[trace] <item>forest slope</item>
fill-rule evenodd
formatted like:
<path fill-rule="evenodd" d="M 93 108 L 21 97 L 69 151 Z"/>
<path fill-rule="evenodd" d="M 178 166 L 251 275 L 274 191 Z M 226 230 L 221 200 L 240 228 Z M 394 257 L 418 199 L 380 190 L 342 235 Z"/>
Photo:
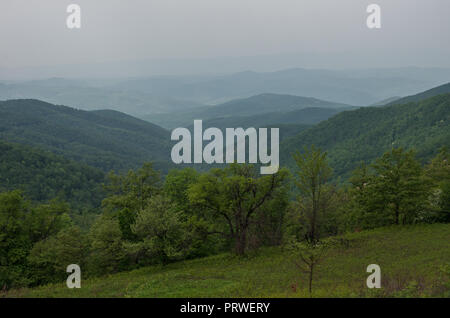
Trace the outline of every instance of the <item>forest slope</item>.
<path fill-rule="evenodd" d="M 110 110 L 92 111 L 85 111 L 63 106 L 54 105 L 37 100 L 30 99 L 28 100 L 12 100 L 0 102 L 0 138 L 7 141 L 28 144 L 63 155 L 78 162 L 82 162 L 105 171 L 113 170 L 126 170 L 140 166 L 145 162 L 152 161 L 156 162 L 156 167 L 166 169 L 170 160 L 170 139 L 169 132 L 158 126 L 122 113 Z"/>

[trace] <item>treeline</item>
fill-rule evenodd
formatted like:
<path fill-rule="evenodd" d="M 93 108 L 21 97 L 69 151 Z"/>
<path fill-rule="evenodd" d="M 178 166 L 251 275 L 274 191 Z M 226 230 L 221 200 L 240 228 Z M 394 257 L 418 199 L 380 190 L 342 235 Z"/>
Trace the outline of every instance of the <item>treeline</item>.
<path fill-rule="evenodd" d="M 65 270 L 68 264 L 79 264 L 84 277 L 103 275 L 154 264 L 164 265 L 179 260 L 201 257 L 226 251 L 232 251 L 241 256 L 262 246 L 274 246 L 294 242 L 299 246 L 312 248 L 311 260 L 327 237 L 393 224 L 410 224 L 422 222 L 448 222 L 450 218 L 450 156 L 445 148 L 424 167 L 418 162 L 413 151 L 406 151 L 400 148 L 390 150 L 372 164 L 356 169 L 348 182 L 331 183 L 333 173 L 325 153 L 313 147 L 294 155 L 296 166 L 293 174 L 283 168 L 275 175 L 260 175 L 256 167 L 236 164 L 202 173 L 190 168 L 170 171 L 163 181 L 151 164 L 146 164 L 140 169 L 123 174 L 110 173 L 104 190 L 106 195 L 102 203 L 102 213 L 87 231 L 80 230 L 69 217 L 70 209 L 64 202 L 58 201 L 37 205 L 29 203 L 19 191 L 5 192 L 0 195 L 0 286 L 5 289 L 64 281 L 66 274 Z M 310 262 L 311 280 L 314 262 Z"/>

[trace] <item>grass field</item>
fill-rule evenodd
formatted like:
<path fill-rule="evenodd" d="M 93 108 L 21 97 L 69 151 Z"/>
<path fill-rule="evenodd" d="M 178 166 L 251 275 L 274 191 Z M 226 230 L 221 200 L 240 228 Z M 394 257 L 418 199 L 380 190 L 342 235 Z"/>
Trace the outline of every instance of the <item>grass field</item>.
<path fill-rule="evenodd" d="M 350 245 L 337 247 L 331 249 L 317 270 L 313 286 L 313 297 L 450 297 L 450 224 L 436 224 L 432 225 L 396 226 L 346 235 Z M 14 290 L 2 295 L 8 297 L 309 297 L 307 286 L 307 275 L 300 272 L 290 259 L 287 251 L 279 247 L 262 249 L 244 258 L 240 258 L 229 254 L 223 254 L 205 258 L 174 263 L 164 267 L 154 266 L 97 278 L 82 280 L 81 289 L 68 289 L 64 283 L 29 289 Z M 369 275 L 366 271 L 367 265 L 374 263 L 381 266 L 381 289 L 367 289 L 366 280 Z"/>

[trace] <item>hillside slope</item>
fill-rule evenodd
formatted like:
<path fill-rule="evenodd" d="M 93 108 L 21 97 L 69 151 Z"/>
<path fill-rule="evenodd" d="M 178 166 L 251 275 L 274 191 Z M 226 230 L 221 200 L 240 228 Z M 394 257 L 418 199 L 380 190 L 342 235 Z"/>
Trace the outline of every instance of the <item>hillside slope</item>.
<path fill-rule="evenodd" d="M 0 139 L 0 192 L 16 190 L 21 190 L 29 200 L 40 202 L 45 202 L 55 198 L 59 198 L 70 203 L 72 208 L 76 210 L 98 208 L 103 198 L 103 191 L 101 185 L 104 180 L 104 172 L 89 166 L 68 160 L 60 156 L 25 145 L 6 143 Z"/>
<path fill-rule="evenodd" d="M 413 95 L 400 98 L 397 99 L 388 103 L 388 105 L 401 104 L 412 102 L 416 102 L 435 96 L 443 94 L 447 94 L 450 93 L 450 81 L 449 83 L 435 87 L 429 90 Z"/>
<path fill-rule="evenodd" d="M 205 127 L 216 127 L 222 129 L 230 127 L 241 127 L 245 128 L 252 127 L 259 127 L 276 126 L 276 124 L 283 124 L 308 125 L 312 125 L 329 118 L 342 111 L 338 109 L 318 108 L 305 108 L 297 110 L 285 112 L 273 112 L 261 114 L 256 114 L 252 116 L 238 116 L 214 118 L 206 120 L 203 123 Z"/>
<path fill-rule="evenodd" d="M 160 127 L 116 111 L 84 111 L 62 106 L 54 105 L 37 100 L 11 100 L 0 102 L 0 138 L 8 141 L 28 144 L 60 154 L 66 157 L 107 171 L 111 169 L 124 170 L 137 167 L 147 161 L 156 161 L 160 167 L 166 167 L 170 156 L 169 144 L 170 140 L 169 132 Z"/>
<path fill-rule="evenodd" d="M 370 162 L 381 155 L 393 146 L 397 147 L 412 148 L 417 150 L 419 158 L 428 159 L 432 156 L 443 146 L 450 146 L 450 94 L 439 95 L 416 103 L 378 107 L 366 107 L 356 110 L 343 112 L 313 127 L 285 140 L 280 146 L 281 162 L 290 166 L 293 165 L 291 154 L 296 150 L 301 150 L 306 146 L 315 145 L 328 152 L 330 163 L 337 176 L 347 176 L 361 161 Z"/>
<path fill-rule="evenodd" d="M 414 297 L 426 296 L 449 297 L 450 285 L 449 269 L 450 265 L 450 246 L 448 242 L 450 235 L 450 224 L 432 224 L 434 225 L 396 226 L 351 234 L 346 237 L 349 241 L 349 246 L 336 246 L 330 250 L 316 270 L 316 277 L 313 283 L 313 297 Z M 307 290 L 307 274 L 300 272 L 294 264 L 286 249 L 278 248 L 269 248 L 247 258 L 239 258 L 226 254 L 171 264 L 165 267 L 154 266 L 93 279 L 82 280 L 82 289 L 68 289 L 64 283 L 29 289 L 13 290 L 3 296 L 10 297 L 207 297 L 309 297 Z M 381 267 L 381 289 L 375 290 L 366 288 L 366 280 L 369 275 L 366 271 L 367 266 L 374 263 Z"/>

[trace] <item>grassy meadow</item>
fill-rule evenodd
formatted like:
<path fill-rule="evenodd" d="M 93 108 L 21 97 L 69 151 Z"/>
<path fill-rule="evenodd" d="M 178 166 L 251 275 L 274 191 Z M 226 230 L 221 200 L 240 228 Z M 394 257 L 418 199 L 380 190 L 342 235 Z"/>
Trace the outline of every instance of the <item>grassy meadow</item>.
<path fill-rule="evenodd" d="M 342 244 L 329 250 L 315 273 L 312 297 L 450 297 L 450 224 L 439 224 L 425 225 L 418 225 L 385 227 L 346 235 L 348 244 Z M 177 297 L 310 297 L 307 286 L 308 277 L 295 266 L 288 250 L 282 247 L 260 249 L 245 257 L 241 257 L 225 254 L 173 263 L 165 266 L 151 266 L 132 271 L 94 278 L 82 278 L 81 289 L 68 289 L 64 283 L 48 285 L 35 288 L 16 289 L 3 293 L 3 297 Z M 380 265 L 382 289 L 370 289 L 366 288 L 367 266 L 373 263 Z"/>

